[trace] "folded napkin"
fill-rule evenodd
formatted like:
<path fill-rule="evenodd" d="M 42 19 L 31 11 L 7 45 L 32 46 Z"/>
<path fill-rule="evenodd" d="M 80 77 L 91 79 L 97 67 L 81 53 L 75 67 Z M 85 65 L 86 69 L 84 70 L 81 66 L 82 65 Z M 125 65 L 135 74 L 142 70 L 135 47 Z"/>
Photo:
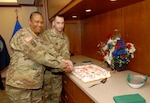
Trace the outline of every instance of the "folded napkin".
<path fill-rule="evenodd" d="M 113 98 L 115 102 L 116 103 L 146 103 L 146 100 L 139 94 L 130 94 L 126 95 L 114 96 Z"/>

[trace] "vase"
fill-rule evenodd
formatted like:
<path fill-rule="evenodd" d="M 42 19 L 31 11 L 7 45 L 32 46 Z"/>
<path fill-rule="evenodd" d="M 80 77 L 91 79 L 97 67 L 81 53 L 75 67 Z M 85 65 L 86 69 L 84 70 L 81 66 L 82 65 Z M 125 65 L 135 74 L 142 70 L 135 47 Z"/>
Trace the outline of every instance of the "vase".
<path fill-rule="evenodd" d="M 118 71 L 123 71 L 127 69 L 127 64 L 123 64 L 120 66 L 119 67 L 119 63 L 115 63 L 114 65 L 114 69 Z"/>

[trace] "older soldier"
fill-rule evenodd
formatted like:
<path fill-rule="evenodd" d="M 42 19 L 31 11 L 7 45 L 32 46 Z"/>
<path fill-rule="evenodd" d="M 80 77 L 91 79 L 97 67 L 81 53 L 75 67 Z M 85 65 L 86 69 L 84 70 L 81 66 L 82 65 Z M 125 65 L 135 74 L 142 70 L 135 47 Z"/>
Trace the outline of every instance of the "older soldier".
<path fill-rule="evenodd" d="M 62 57 L 54 53 L 55 54 L 52 53 L 54 49 L 49 46 L 48 48 L 47 45 L 43 44 L 43 42 L 40 36 L 41 31 L 42 33 L 43 25 L 43 18 L 40 12 L 34 12 L 30 14 L 29 25 L 30 27 L 19 30 L 13 37 L 10 42 L 11 50 L 12 48 L 11 60 L 9 66 L 9 68 L 6 74 L 6 92 L 10 99 L 11 103 L 43 103 L 42 100 L 42 88 L 41 90 L 43 83 L 43 75 L 45 68 L 45 66 L 47 66 L 55 68 L 60 68 L 64 71 L 70 71 L 71 68 L 67 62 L 71 62 L 69 61 L 63 60 Z"/>
<path fill-rule="evenodd" d="M 57 53 L 65 59 L 70 59 L 69 46 L 69 41 L 67 36 L 66 35 L 63 31 L 64 27 L 64 18 L 63 16 L 58 14 L 58 15 L 55 16 L 53 21 L 52 22 L 52 29 L 49 29 L 44 32 L 43 35 L 42 35 L 45 40 L 48 44 L 52 44 L 53 46 L 53 47 Z M 44 77 L 44 94 L 46 99 L 47 97 L 46 103 L 59 103 L 61 95 L 62 87 L 62 76 L 63 72 L 62 69 L 54 69 L 54 68 L 52 69 L 48 67 L 50 69 L 46 69 Z"/>

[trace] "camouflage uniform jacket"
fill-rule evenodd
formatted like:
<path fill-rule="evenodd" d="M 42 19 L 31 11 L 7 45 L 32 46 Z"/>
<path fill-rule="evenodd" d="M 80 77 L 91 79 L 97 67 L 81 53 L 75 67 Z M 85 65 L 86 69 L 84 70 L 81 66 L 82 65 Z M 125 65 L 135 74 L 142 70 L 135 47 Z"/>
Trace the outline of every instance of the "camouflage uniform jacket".
<path fill-rule="evenodd" d="M 10 44 L 12 50 L 11 59 L 9 66 L 9 69 L 7 70 L 6 77 L 6 84 L 15 87 L 29 89 L 34 89 L 41 88 L 43 83 L 43 78 L 45 67 L 45 66 L 49 66 L 55 68 L 64 68 L 65 66 L 64 62 L 61 61 L 62 57 L 58 56 L 60 55 L 52 54 L 52 53 L 50 48 L 43 44 L 43 42 L 40 36 L 36 36 L 33 31 L 29 28 L 25 28 L 20 30 L 12 37 Z"/>
<path fill-rule="evenodd" d="M 42 36 L 43 36 L 44 41 L 46 41 L 49 45 L 52 44 L 54 49 L 54 53 L 55 52 L 60 56 L 61 56 L 65 59 L 70 59 L 69 46 L 69 41 L 67 35 L 63 32 L 60 34 L 56 34 L 54 31 L 54 29 L 49 29 L 45 31 Z M 59 69 L 51 69 L 52 72 L 60 72 L 63 70 Z"/>

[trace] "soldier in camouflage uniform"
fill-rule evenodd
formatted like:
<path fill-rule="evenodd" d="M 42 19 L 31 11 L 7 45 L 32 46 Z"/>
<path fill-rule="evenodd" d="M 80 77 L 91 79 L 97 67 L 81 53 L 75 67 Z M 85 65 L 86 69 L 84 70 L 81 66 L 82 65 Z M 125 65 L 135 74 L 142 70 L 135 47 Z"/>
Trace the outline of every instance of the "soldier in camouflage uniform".
<path fill-rule="evenodd" d="M 60 68 L 64 71 L 70 71 L 71 69 L 68 63 L 66 63 L 71 61 L 69 61 L 63 60 L 62 57 L 54 53 L 53 55 L 52 51 L 53 53 L 53 48 L 50 46 L 45 45 L 42 40 L 40 34 L 42 32 L 43 26 L 43 18 L 40 12 L 32 12 L 30 16 L 29 23 L 30 27 L 19 30 L 13 37 L 10 42 L 10 44 L 12 51 L 10 63 L 6 75 L 6 92 L 11 102 L 12 103 L 43 103 L 42 96 L 42 95 L 43 75 L 45 70 L 45 66 L 47 66 L 55 68 Z"/>
<path fill-rule="evenodd" d="M 61 15 L 56 15 L 53 21 L 52 22 L 52 28 L 45 31 L 42 36 L 43 36 L 43 39 L 49 44 L 53 44 L 53 47 L 57 53 L 65 59 L 70 59 L 69 46 L 69 42 L 68 38 L 64 32 L 63 33 L 64 25 L 64 17 Z M 45 103 L 59 103 L 61 95 L 62 87 L 62 77 L 63 71 L 60 69 L 53 69 L 55 68 L 51 69 L 52 68 L 48 69 L 50 70 L 46 69 L 44 77 L 44 92 L 45 98 L 47 98 Z M 49 76 L 50 75 L 52 76 Z"/>

